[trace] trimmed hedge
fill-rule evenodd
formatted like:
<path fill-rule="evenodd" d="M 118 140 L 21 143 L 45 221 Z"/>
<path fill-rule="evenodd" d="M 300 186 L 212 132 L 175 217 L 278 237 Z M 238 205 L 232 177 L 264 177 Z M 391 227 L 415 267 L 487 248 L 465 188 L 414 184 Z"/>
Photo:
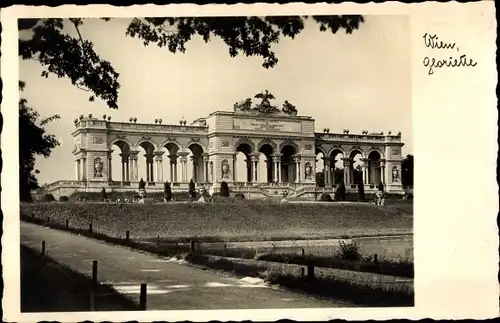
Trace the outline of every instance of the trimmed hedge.
<path fill-rule="evenodd" d="M 94 231 L 114 237 L 123 237 L 126 231 L 130 231 L 131 238 L 150 239 L 158 236 L 170 239 L 192 237 L 208 237 L 220 241 L 233 239 L 242 240 L 247 239 L 252 240 L 300 238 L 335 237 L 411 231 L 413 224 L 412 212 L 403 212 L 396 207 L 388 206 L 382 208 L 366 203 L 297 204 L 293 203 L 283 204 L 268 203 L 254 200 L 241 200 L 233 203 L 231 198 L 217 197 L 213 204 L 183 203 L 121 204 L 103 203 L 21 203 L 21 212 L 25 215 L 43 219 L 50 218 L 51 223 L 56 222 L 62 225 L 68 220 L 72 228 L 87 229 L 92 222 Z M 218 199 L 226 201 L 217 204 Z"/>

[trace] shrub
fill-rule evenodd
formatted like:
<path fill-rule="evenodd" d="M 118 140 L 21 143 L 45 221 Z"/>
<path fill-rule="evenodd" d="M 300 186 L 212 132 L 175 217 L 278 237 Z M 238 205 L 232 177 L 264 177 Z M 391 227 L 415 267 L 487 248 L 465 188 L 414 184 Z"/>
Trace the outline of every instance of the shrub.
<path fill-rule="evenodd" d="M 238 200 L 244 200 L 245 198 L 244 194 L 242 193 L 238 193 L 235 195 L 235 199 Z"/>
<path fill-rule="evenodd" d="M 106 201 L 107 199 L 107 193 L 105 188 L 103 187 L 101 191 L 101 197 L 103 201 Z"/>
<path fill-rule="evenodd" d="M 377 187 L 378 190 L 382 192 L 384 191 L 384 184 L 381 182 L 380 182 Z"/>
<path fill-rule="evenodd" d="M 321 195 L 319 200 L 321 201 L 325 201 L 329 202 L 332 201 L 331 195 L 326 193 L 325 193 L 321 194 Z"/>
<path fill-rule="evenodd" d="M 170 183 L 166 182 L 164 184 L 164 197 L 167 202 L 171 201 L 172 199 L 172 191 Z"/>
<path fill-rule="evenodd" d="M 139 189 L 145 189 L 146 184 L 142 178 L 141 177 L 139 184 Z"/>
<path fill-rule="evenodd" d="M 64 196 L 60 196 L 59 201 L 62 202 L 68 202 L 69 200 L 69 198 L 68 197 L 63 195 Z"/>
<path fill-rule="evenodd" d="M 345 201 L 346 197 L 346 190 L 344 182 L 342 181 L 340 185 L 338 187 L 335 193 L 335 200 L 338 201 Z"/>
<path fill-rule="evenodd" d="M 360 260 L 362 259 L 362 255 L 359 250 L 359 246 L 355 243 L 346 243 L 342 241 L 339 244 L 338 254 L 337 255 L 340 259 L 345 260 Z"/>
<path fill-rule="evenodd" d="M 228 185 L 224 180 L 221 184 L 220 191 L 220 196 L 225 197 L 229 197 L 229 189 Z"/>
<path fill-rule="evenodd" d="M 192 199 L 196 198 L 196 194 L 194 181 L 191 179 L 189 183 L 189 195 L 190 199 Z"/>
<path fill-rule="evenodd" d="M 362 202 L 366 201 L 366 199 L 364 189 L 364 185 L 362 181 L 360 181 L 358 185 L 358 200 Z"/>
<path fill-rule="evenodd" d="M 53 195 L 51 194 L 45 194 L 43 195 L 41 200 L 44 202 L 51 202 L 55 201 L 55 199 Z"/>

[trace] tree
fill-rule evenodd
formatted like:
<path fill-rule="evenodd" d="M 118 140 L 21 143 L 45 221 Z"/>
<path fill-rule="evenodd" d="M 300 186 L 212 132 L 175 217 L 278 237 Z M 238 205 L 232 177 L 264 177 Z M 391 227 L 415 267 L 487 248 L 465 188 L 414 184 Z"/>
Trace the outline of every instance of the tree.
<path fill-rule="evenodd" d="M 142 177 L 139 182 L 139 190 L 144 189 L 145 189 L 146 184 L 144 180 L 143 179 Z"/>
<path fill-rule="evenodd" d="M 410 186 L 413 186 L 414 166 L 414 156 L 410 154 L 403 159 L 402 164 L 402 171 L 401 178 L 404 189 Z"/>
<path fill-rule="evenodd" d="M 187 42 L 197 35 L 207 42 L 214 38 L 219 38 L 228 46 L 229 54 L 232 58 L 240 54 L 247 56 L 258 56 L 263 59 L 262 66 L 266 68 L 272 68 L 279 62 L 272 46 L 284 38 L 294 39 L 304 28 L 304 21 L 311 17 L 305 16 L 270 16 L 268 17 L 202 17 L 168 18 L 163 17 L 145 18 L 134 18 L 124 32 L 125 35 L 142 41 L 144 45 L 155 44 L 159 47 L 167 47 L 171 53 L 185 52 Z M 18 30 L 33 30 L 31 39 L 19 39 L 19 54 L 22 59 L 36 59 L 43 67 L 42 77 L 47 77 L 51 74 L 69 78 L 73 85 L 91 93 L 89 100 L 94 101 L 96 96 L 105 101 L 109 108 L 117 109 L 118 92 L 120 87 L 119 74 L 108 61 L 101 59 L 94 50 L 92 42 L 85 39 L 80 30 L 85 21 L 79 18 L 72 18 L 65 24 L 63 19 L 18 19 Z M 318 24 L 321 32 L 329 31 L 335 34 L 342 29 L 348 34 L 359 28 L 364 19 L 361 15 L 333 15 L 329 16 L 311 16 L 313 20 Z M 77 38 L 67 34 L 68 27 L 76 30 Z M 107 22 L 111 18 L 101 18 Z"/>
<path fill-rule="evenodd" d="M 172 197 L 172 191 L 170 183 L 166 182 L 164 184 L 164 195 L 165 199 L 167 202 L 171 201 Z"/>
<path fill-rule="evenodd" d="M 358 184 L 358 200 L 362 202 L 366 201 L 365 193 L 364 189 L 364 185 L 363 181 L 360 181 Z"/>
<path fill-rule="evenodd" d="M 107 200 L 107 193 L 105 187 L 103 187 L 101 191 L 101 196 L 104 202 L 105 201 Z"/>
<path fill-rule="evenodd" d="M 228 185 L 224 180 L 222 183 L 221 181 L 220 191 L 219 195 L 223 197 L 229 197 L 229 189 Z"/>
<path fill-rule="evenodd" d="M 342 181 L 338 187 L 335 193 L 335 200 L 338 201 L 345 201 L 346 197 L 346 188 L 344 182 Z"/>
<path fill-rule="evenodd" d="M 189 196 L 192 200 L 193 199 L 196 197 L 195 185 L 193 179 L 191 179 L 189 183 Z"/>
<path fill-rule="evenodd" d="M 19 179 L 20 189 L 20 199 L 23 201 L 32 201 L 31 191 L 39 187 L 37 177 L 39 170 L 35 168 L 35 162 L 36 156 L 49 157 L 53 149 L 60 145 L 54 135 L 46 133 L 45 125 L 61 117 L 57 114 L 47 118 L 39 119 L 40 115 L 32 108 L 27 105 L 28 101 L 25 99 L 20 99 L 19 104 L 19 167 L 20 175 Z M 24 82 L 19 82 L 19 88 L 22 92 L 26 84 Z"/>

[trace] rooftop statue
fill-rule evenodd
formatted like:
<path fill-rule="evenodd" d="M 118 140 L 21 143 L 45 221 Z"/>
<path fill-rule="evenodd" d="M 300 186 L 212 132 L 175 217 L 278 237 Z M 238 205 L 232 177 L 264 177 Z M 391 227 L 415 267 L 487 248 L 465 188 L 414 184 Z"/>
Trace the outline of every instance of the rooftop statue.
<path fill-rule="evenodd" d="M 297 110 L 295 106 L 291 104 L 286 100 L 285 101 L 282 108 L 282 112 L 283 112 L 289 115 L 296 116 L 297 114 Z"/>
<path fill-rule="evenodd" d="M 254 109 L 263 114 L 272 114 L 278 112 L 279 110 L 276 106 L 272 105 L 271 106 L 270 100 L 275 99 L 274 95 L 267 90 L 264 91 L 255 95 L 255 98 L 260 99 L 261 99 L 261 103 L 257 105 Z"/>

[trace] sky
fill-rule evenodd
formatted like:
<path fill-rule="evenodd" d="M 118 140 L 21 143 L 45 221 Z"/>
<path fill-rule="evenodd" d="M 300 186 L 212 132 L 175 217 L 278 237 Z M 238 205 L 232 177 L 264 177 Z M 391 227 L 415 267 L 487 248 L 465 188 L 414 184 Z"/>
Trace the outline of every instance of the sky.
<path fill-rule="evenodd" d="M 349 128 L 350 133 L 402 131 L 403 155 L 412 153 L 410 25 L 408 16 L 365 16 L 365 22 L 353 34 L 347 35 L 342 30 L 335 34 L 319 31 L 319 25 L 307 19 L 304 30 L 293 40 L 287 38 L 272 46 L 280 62 L 272 69 L 262 68 L 262 58 L 239 56 L 231 59 L 226 45 L 216 37 L 206 44 L 198 35 L 186 44 L 186 53 L 173 53 L 153 45 L 145 47 L 141 41 L 124 35 L 130 19 L 113 19 L 108 22 L 97 19 L 86 19 L 80 30 L 83 37 L 93 42 L 95 50 L 102 58 L 108 60 L 120 74 L 119 81 L 121 85 L 117 110 L 110 110 L 103 101 L 88 102 L 89 93 L 72 86 L 69 80 L 52 76 L 41 78 L 42 67 L 34 60 L 19 61 L 19 78 L 27 83 L 21 96 L 44 117 L 58 113 L 62 118 L 45 126 L 48 132 L 56 135 L 62 145 L 54 149 L 50 157 L 37 159 L 36 166 L 40 171 L 39 184 L 75 179 L 72 132 L 74 128 L 73 120 L 81 114 L 108 115 L 115 121 L 128 122 L 129 117 L 137 117 L 138 122 L 154 122 L 154 118 L 161 118 L 164 124 L 177 124 L 182 117 L 189 122 L 219 110 L 232 111 L 234 103 L 267 89 L 274 94 L 278 105 L 287 100 L 297 107 L 299 115 L 312 116 L 315 120 L 316 131 L 321 132 L 323 128 L 329 128 L 332 134 Z M 113 154 L 113 178 L 120 169 L 116 150 Z M 29 32 L 22 31 L 20 38 L 30 37 Z M 75 30 L 67 27 L 67 33 L 74 36 Z M 164 175 L 167 169 L 164 161 Z"/>

